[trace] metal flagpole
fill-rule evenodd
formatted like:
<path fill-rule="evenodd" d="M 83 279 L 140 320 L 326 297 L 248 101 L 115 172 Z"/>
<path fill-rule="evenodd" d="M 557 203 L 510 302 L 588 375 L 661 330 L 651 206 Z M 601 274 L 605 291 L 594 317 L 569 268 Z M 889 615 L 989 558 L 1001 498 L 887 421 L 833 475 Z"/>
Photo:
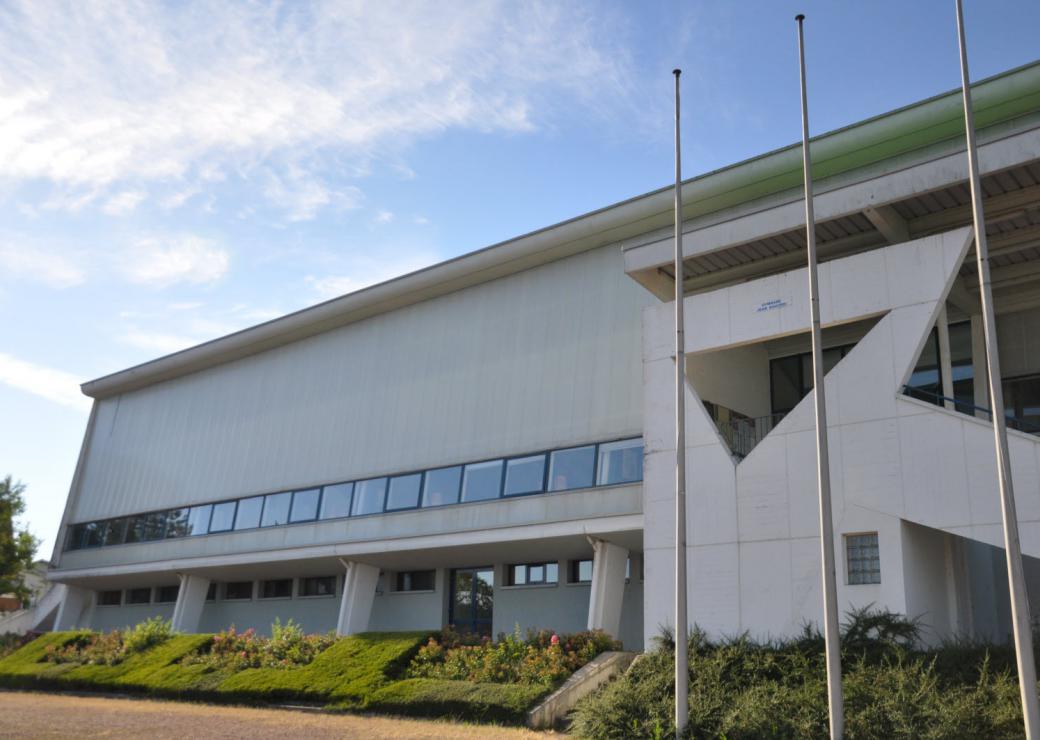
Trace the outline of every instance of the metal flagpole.
<path fill-rule="evenodd" d="M 817 448 L 820 526 L 821 540 L 825 647 L 830 731 L 832 739 L 843 737 L 843 699 L 841 679 L 840 642 L 838 618 L 829 458 L 821 340 L 821 327 L 813 197 L 809 136 L 804 47 L 803 15 L 797 17 L 801 94 L 803 161 L 805 195 L 806 229 L 812 332 L 812 350 Z"/>
<path fill-rule="evenodd" d="M 1007 439 L 1005 411 L 1001 382 L 987 242 L 969 78 L 962 0 L 956 0 L 956 9 L 972 210 L 989 385 L 996 453 L 999 490 L 1000 494 L 1015 646 L 1026 737 L 1032 740 L 1040 737 L 1040 717 L 1028 598 L 1025 583 Z"/>
<path fill-rule="evenodd" d="M 676 438 L 675 563 L 675 713 L 676 737 L 681 737 L 688 721 L 688 673 L 687 614 L 685 457 L 685 363 L 682 228 L 680 121 L 680 69 L 675 69 L 675 186 L 674 197 L 675 219 L 675 328 L 676 332 L 675 359 Z"/>

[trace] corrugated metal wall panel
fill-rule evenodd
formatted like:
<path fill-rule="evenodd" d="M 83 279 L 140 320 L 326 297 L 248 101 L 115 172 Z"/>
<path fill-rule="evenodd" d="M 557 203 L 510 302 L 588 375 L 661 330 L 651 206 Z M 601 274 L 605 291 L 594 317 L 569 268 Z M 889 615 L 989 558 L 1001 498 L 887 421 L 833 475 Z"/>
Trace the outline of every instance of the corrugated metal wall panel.
<path fill-rule="evenodd" d="M 83 471 L 82 490 L 73 513 L 74 521 L 501 455 L 641 432 L 641 309 L 654 299 L 625 275 L 619 248 L 593 251 L 380 316 L 248 358 L 99 402 L 97 432 Z"/>

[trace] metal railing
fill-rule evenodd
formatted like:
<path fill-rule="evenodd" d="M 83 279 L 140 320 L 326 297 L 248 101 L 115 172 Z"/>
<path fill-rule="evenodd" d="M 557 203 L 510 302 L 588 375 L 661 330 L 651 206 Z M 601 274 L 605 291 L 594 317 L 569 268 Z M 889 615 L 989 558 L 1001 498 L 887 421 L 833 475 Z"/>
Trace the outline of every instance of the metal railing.
<path fill-rule="evenodd" d="M 733 455 L 741 459 L 747 456 L 758 443 L 786 416 L 786 412 L 757 417 L 747 417 L 715 403 L 707 403 L 706 407 L 720 434 L 729 447 Z"/>
<path fill-rule="evenodd" d="M 960 399 L 947 397 L 925 389 L 904 385 L 902 390 L 904 395 L 939 406 L 950 408 L 961 413 L 990 421 L 992 420 L 992 410 Z M 1013 411 L 1005 410 L 1006 423 L 1008 428 L 1034 435 L 1040 435 L 1040 424 L 1014 416 Z"/>

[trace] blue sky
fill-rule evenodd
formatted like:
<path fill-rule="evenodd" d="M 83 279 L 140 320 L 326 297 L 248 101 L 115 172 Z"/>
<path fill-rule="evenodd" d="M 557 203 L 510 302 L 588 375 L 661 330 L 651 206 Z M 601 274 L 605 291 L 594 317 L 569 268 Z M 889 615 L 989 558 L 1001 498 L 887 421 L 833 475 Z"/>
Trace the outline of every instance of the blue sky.
<path fill-rule="evenodd" d="M 959 84 L 953 2 L 723 1 L 710 2 L 224 3 L 55 2 L 0 1 L 0 415 L 0 471 L 28 484 L 28 522 L 50 555 L 90 407 L 78 383 L 665 185 L 672 175 L 671 68 L 683 67 L 685 175 L 692 176 L 793 142 L 800 136 L 794 14 L 806 12 L 812 132 L 820 133 L 953 88 Z M 975 80 L 1040 58 L 1040 4 L 1032 0 L 966 0 L 972 73 Z"/>

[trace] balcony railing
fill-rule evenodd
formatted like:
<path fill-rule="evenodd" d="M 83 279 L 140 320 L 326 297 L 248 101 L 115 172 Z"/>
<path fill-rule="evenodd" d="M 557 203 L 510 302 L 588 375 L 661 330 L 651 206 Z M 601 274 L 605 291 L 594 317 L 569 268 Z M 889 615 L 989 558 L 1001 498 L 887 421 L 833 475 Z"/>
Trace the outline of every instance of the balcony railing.
<path fill-rule="evenodd" d="M 732 454 L 739 459 L 745 458 L 760 441 L 786 416 L 786 412 L 757 417 L 750 417 L 712 402 L 705 402 L 705 407 L 722 437 L 729 447 Z"/>
<path fill-rule="evenodd" d="M 902 388 L 904 395 L 941 406 L 950 408 L 961 413 L 990 421 L 992 420 L 992 412 L 989 408 L 978 406 L 960 399 L 946 397 L 931 391 L 906 385 Z M 1040 436 L 1040 424 L 1032 421 L 1015 416 L 1013 410 L 1005 409 L 1006 424 L 1008 428 L 1034 435 Z"/>

